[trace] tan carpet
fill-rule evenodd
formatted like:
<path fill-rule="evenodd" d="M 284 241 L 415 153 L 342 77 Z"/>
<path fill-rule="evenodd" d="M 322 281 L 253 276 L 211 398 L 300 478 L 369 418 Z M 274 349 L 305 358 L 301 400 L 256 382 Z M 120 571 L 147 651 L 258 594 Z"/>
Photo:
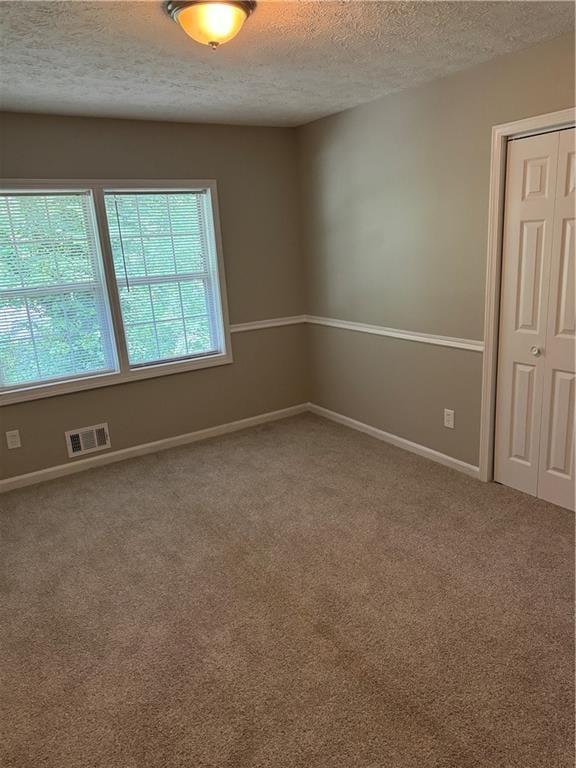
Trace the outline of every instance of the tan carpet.
<path fill-rule="evenodd" d="M 567 768 L 572 765 L 573 681 L 573 516 L 565 511 L 497 485 L 487 485 L 316 417 L 304 416 L 0 496 L 2 586 L 1 601 L 0 763 L 7 768 L 241 768 Z"/>

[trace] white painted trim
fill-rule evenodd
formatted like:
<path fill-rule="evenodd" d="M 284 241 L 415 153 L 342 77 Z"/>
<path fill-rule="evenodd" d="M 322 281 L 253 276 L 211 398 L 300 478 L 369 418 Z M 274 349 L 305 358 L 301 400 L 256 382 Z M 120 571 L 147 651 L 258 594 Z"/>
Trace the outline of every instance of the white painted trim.
<path fill-rule="evenodd" d="M 281 317 L 264 320 L 236 324 L 232 324 L 230 327 L 231 333 L 237 333 L 270 328 L 301 324 L 305 323 L 307 319 L 305 315 Z"/>
<path fill-rule="evenodd" d="M 502 136 L 518 138 L 524 137 L 540 133 L 554 131 L 572 127 L 576 121 L 576 107 L 570 107 L 565 109 L 533 116 L 504 124 L 500 124 L 493 127 L 493 131 Z"/>
<path fill-rule="evenodd" d="M 303 403 L 297 405 L 224 424 L 115 451 L 111 451 L 83 459 L 73 459 L 67 463 L 0 480 L 0 493 L 6 492 L 66 476 L 102 466 L 185 445 L 267 423 L 298 415 L 305 412 L 310 412 L 366 434 L 383 441 L 474 477 L 478 477 L 479 468 L 455 458 L 312 403 Z"/>
<path fill-rule="evenodd" d="M 306 320 L 308 323 L 376 335 L 429 344 L 437 346 L 444 346 L 476 352 L 482 352 L 484 346 L 482 341 L 443 336 L 397 329 L 380 326 L 309 315 Z"/>
<path fill-rule="evenodd" d="M 500 288 L 502 253 L 502 237 L 504 214 L 506 147 L 508 139 L 523 137 L 543 132 L 570 127 L 576 123 L 576 108 L 571 108 L 492 127 L 492 135 L 489 198 L 487 267 L 484 316 L 485 320 L 480 442 L 480 478 L 484 481 L 491 481 L 493 477 L 493 464 L 495 413 Z"/>
<path fill-rule="evenodd" d="M 309 402 L 308 407 L 310 412 L 371 436 L 400 448 L 461 472 L 475 478 L 479 478 L 479 467 L 475 466 L 422 445 L 343 415 Z"/>
<path fill-rule="evenodd" d="M 185 359 L 186 360 L 163 363 L 131 369 L 130 375 L 125 375 L 115 371 L 70 379 L 53 383 L 45 383 L 32 387 L 0 393 L 0 408 L 15 404 L 88 390 L 129 383 L 150 378 L 154 378 L 234 363 L 230 345 L 227 354 L 217 354 Z"/>
<path fill-rule="evenodd" d="M 299 315 L 297 316 L 282 317 L 231 325 L 231 332 L 236 333 L 305 323 L 382 336 L 430 344 L 437 346 L 444 346 L 482 353 L 484 346 L 482 341 L 443 336 L 412 331 L 408 331 L 380 326 L 311 315 Z"/>
<path fill-rule="evenodd" d="M 72 460 L 68 463 L 0 480 L 0 493 L 51 480 L 109 464 L 177 447 L 262 424 L 301 414 L 308 410 L 308 405 L 304 403 L 283 409 L 254 416 L 228 423 L 123 449 L 112 451 L 88 458 Z"/>

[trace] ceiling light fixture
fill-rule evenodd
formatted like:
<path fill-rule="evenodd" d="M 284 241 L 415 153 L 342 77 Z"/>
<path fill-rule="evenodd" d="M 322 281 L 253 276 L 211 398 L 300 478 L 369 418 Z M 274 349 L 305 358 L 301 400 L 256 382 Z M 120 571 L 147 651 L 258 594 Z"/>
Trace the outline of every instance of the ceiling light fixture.
<path fill-rule="evenodd" d="M 221 44 L 227 42 L 236 36 L 250 14 L 254 11 L 256 4 L 255 0 L 171 0 L 165 6 L 173 20 L 177 22 L 188 36 L 200 43 L 209 46 L 214 50 Z"/>

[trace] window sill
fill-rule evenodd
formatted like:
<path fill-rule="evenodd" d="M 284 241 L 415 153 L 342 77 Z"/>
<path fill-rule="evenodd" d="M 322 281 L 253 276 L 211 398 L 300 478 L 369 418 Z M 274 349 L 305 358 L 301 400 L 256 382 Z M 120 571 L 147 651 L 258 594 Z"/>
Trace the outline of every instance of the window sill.
<path fill-rule="evenodd" d="M 116 372 L 99 374 L 81 378 L 57 382 L 50 384 L 42 384 L 24 389 L 13 390 L 0 394 L 0 407 L 25 402 L 84 391 L 133 382 L 150 378 L 154 378 L 229 364 L 233 362 L 233 357 L 231 351 L 195 359 L 158 364 L 132 369 L 126 372 Z"/>

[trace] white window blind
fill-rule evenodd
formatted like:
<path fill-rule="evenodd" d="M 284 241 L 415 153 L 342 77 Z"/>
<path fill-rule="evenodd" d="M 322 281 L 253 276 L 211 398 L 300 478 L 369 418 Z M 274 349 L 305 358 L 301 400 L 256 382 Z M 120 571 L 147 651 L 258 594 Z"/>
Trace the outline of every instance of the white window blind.
<path fill-rule="evenodd" d="M 138 379 L 232 363 L 226 315 L 222 300 L 225 290 L 214 209 L 217 205 L 215 183 L 159 182 L 157 187 L 145 182 L 33 182 L 33 187 L 14 179 L 0 189 L 0 405 Z"/>
<path fill-rule="evenodd" d="M 117 370 L 117 365 L 101 259 L 95 227 L 91 191 L 69 192 L 13 192 L 0 194 L 0 390 L 11 390 L 59 380 L 75 378 Z"/>
<path fill-rule="evenodd" d="M 207 190 L 194 191 L 105 191 L 105 206 L 130 367 L 147 366 L 157 363 L 222 353 L 224 347 L 218 277 L 210 197 Z"/>

